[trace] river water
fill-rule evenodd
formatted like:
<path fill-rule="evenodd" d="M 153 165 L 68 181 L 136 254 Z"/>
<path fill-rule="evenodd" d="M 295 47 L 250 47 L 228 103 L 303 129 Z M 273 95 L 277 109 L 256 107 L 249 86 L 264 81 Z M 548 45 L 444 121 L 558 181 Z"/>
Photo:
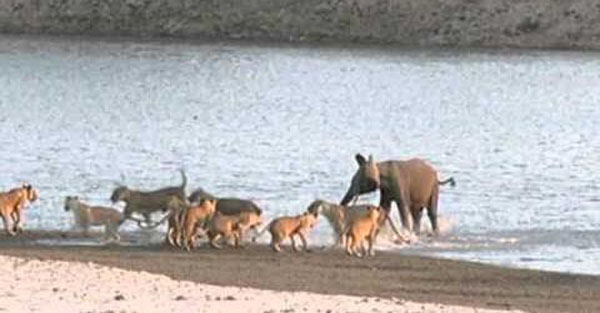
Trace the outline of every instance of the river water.
<path fill-rule="evenodd" d="M 116 181 L 143 190 L 181 183 L 177 168 L 184 167 L 190 178 L 188 192 L 199 186 L 218 195 L 253 198 L 271 216 L 301 212 L 315 197 L 339 202 L 355 170 L 354 153 L 372 154 L 377 160 L 422 157 L 438 167 L 441 179 L 453 176 L 459 185 L 441 187 L 440 206 L 444 229 L 440 239 L 426 239 L 408 248 L 399 248 L 401 253 L 417 253 L 513 266 L 573 272 L 600 274 L 600 81 L 600 53 L 565 52 L 374 49 L 361 47 L 301 47 L 223 43 L 139 42 L 77 38 L 52 38 L 0 36 L 0 169 L 0 188 L 8 189 L 26 180 L 41 190 L 42 198 L 27 211 L 27 228 L 69 229 L 73 218 L 62 210 L 65 195 L 81 195 L 91 203 L 106 204 Z M 323 221 L 310 238 L 314 245 L 331 242 L 329 226 Z M 361 200 L 378 203 L 377 193 Z"/>

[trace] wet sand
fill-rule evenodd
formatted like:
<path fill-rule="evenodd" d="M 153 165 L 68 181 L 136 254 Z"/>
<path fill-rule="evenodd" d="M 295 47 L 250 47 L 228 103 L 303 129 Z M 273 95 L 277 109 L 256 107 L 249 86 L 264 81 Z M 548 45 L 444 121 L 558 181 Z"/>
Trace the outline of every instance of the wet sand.
<path fill-rule="evenodd" d="M 495 309 L 518 309 L 530 312 L 600 312 L 600 277 L 515 269 L 465 262 L 410 256 L 401 253 L 379 252 L 376 257 L 369 259 L 358 259 L 346 256 L 341 250 L 292 253 L 289 248 L 277 255 L 265 246 L 255 245 L 240 250 L 228 249 L 219 251 L 201 247 L 190 254 L 161 245 L 139 246 L 47 246 L 36 244 L 34 239 L 50 239 L 73 238 L 75 234 L 56 232 L 28 232 L 20 238 L 10 238 L 0 234 L 0 254 L 25 258 L 82 262 L 90 262 L 123 269 L 165 275 L 173 279 L 223 286 L 248 287 L 281 291 L 302 291 L 333 295 L 347 295 L 384 298 L 427 303 L 437 303 Z"/>

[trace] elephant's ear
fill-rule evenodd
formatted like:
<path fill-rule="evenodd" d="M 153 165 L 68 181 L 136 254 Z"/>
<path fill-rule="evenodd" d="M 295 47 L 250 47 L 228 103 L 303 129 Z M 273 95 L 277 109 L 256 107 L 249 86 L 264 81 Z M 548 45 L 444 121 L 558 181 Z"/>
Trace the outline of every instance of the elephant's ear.
<path fill-rule="evenodd" d="M 367 159 L 362 155 L 359 153 L 358 152 L 355 156 L 355 158 L 359 166 L 361 166 L 365 164 L 366 162 L 367 164 Z"/>

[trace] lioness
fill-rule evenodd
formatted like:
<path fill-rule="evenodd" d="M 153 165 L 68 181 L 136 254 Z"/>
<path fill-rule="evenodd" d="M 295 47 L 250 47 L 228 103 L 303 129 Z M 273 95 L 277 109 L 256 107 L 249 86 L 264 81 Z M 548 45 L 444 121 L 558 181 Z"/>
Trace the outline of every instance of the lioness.
<path fill-rule="evenodd" d="M 341 235 L 343 231 L 351 221 L 358 217 L 365 216 L 371 206 L 366 204 L 349 206 L 345 206 L 318 199 L 310 204 L 307 209 L 307 212 L 324 216 L 331 226 L 333 230 L 333 234 L 334 242 L 330 248 L 340 245 L 344 248 L 345 244 L 344 240 L 346 237 Z M 401 241 L 408 241 L 397 229 L 389 218 L 387 214 L 380 214 L 380 225 L 382 226 L 387 219 L 393 231 L 399 237 Z"/>
<path fill-rule="evenodd" d="M 125 202 L 126 205 L 123 213 L 125 218 L 130 218 L 133 213 L 139 213 L 143 215 L 147 224 L 151 223 L 150 214 L 159 211 L 167 211 L 169 202 L 172 196 L 179 197 L 182 201 L 186 201 L 185 190 L 187 182 L 187 178 L 184 171 L 180 170 L 182 178 L 182 184 L 177 187 L 169 187 L 153 191 L 140 191 L 127 188 L 129 187 L 123 186 L 117 187 L 113 192 L 110 199 L 114 203 L 121 201 Z"/>
<path fill-rule="evenodd" d="M 191 247 L 193 247 L 197 232 L 200 227 L 204 228 L 208 220 L 212 217 L 216 210 L 217 200 L 206 199 L 197 204 L 188 207 L 182 217 L 181 229 L 182 233 L 181 236 L 183 240 L 183 245 L 187 251 L 190 251 Z"/>
<path fill-rule="evenodd" d="M 207 192 L 203 188 L 198 188 L 192 192 L 188 198 L 189 203 L 196 203 L 203 199 L 217 199 L 218 201 L 216 209 L 219 212 L 225 215 L 236 215 L 242 212 L 254 212 L 261 216 L 262 211 L 255 203 L 249 200 L 237 198 L 217 197 Z"/>
<path fill-rule="evenodd" d="M 307 242 L 306 237 L 311 229 L 316 225 L 318 217 L 317 213 L 304 212 L 303 214 L 291 217 L 287 216 L 277 218 L 272 221 L 256 236 L 253 238 L 255 239 L 261 235 L 267 230 L 269 230 L 271 237 L 271 241 L 270 245 L 273 250 L 277 252 L 281 251 L 280 245 L 285 239 L 290 238 L 294 251 L 299 251 L 295 241 L 294 236 L 299 235 L 303 245 L 303 250 L 307 250 Z"/>
<path fill-rule="evenodd" d="M 380 224 L 380 215 L 385 214 L 379 206 L 369 206 L 366 216 L 357 216 L 347 225 L 346 229 L 342 232 L 342 236 L 347 237 L 345 241 L 347 254 L 361 257 L 365 256 L 367 252 L 364 246 L 364 241 L 367 240 L 369 245 L 368 251 L 368 255 L 374 256 L 373 244 L 379 231 Z M 362 253 L 357 252 L 360 246 Z"/>
<path fill-rule="evenodd" d="M 83 230 L 84 233 L 87 237 L 90 226 L 105 226 L 105 230 L 104 239 L 112 238 L 119 242 L 120 237 L 118 230 L 123 220 L 123 214 L 117 210 L 113 208 L 98 206 L 91 206 L 82 202 L 77 196 L 67 196 L 65 199 L 65 203 L 64 210 L 73 212 L 75 220 L 75 226 Z"/>
<path fill-rule="evenodd" d="M 14 236 L 18 233 L 23 231 L 22 226 L 23 212 L 22 210 L 27 207 L 30 202 L 33 202 L 39 198 L 39 191 L 28 184 L 23 184 L 21 187 L 12 189 L 6 192 L 0 192 L 0 216 L 3 221 L 5 230 L 9 235 Z M 13 225 L 9 225 L 11 221 Z"/>
<path fill-rule="evenodd" d="M 209 244 L 214 248 L 220 249 L 222 248 L 217 242 L 221 237 L 225 238 L 229 238 L 233 237 L 234 241 L 235 247 L 239 247 L 242 240 L 242 237 L 245 231 L 249 229 L 254 229 L 262 223 L 260 215 L 255 212 L 242 212 L 237 215 L 226 215 L 216 211 L 211 220 L 207 232 L 209 239 Z"/>

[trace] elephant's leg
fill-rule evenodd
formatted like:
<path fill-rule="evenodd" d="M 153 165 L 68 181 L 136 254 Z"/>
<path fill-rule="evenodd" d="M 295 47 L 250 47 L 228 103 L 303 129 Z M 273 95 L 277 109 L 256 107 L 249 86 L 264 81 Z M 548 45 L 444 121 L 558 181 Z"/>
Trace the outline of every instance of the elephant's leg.
<path fill-rule="evenodd" d="M 389 214 L 391 211 L 392 198 L 391 197 L 390 192 L 385 190 L 386 189 L 381 189 L 380 202 L 380 206 Z"/>
<path fill-rule="evenodd" d="M 428 211 L 427 209 L 429 219 L 431 223 L 434 235 L 439 235 L 438 216 L 438 211 L 437 207 L 438 205 L 439 189 L 437 184 L 436 184 L 433 189 L 433 190 L 429 203 Z"/>
<path fill-rule="evenodd" d="M 396 200 L 396 202 L 401 219 L 402 225 L 409 233 L 411 233 L 413 229 L 413 225 L 412 216 L 410 212 L 410 209 L 408 204 L 406 198 L 402 199 L 400 199 Z"/>
<path fill-rule="evenodd" d="M 413 223 L 414 221 L 413 227 L 415 234 L 418 235 L 420 234 L 421 219 L 423 214 L 423 208 L 419 206 L 420 207 L 413 207 L 411 210 L 413 218 Z"/>

